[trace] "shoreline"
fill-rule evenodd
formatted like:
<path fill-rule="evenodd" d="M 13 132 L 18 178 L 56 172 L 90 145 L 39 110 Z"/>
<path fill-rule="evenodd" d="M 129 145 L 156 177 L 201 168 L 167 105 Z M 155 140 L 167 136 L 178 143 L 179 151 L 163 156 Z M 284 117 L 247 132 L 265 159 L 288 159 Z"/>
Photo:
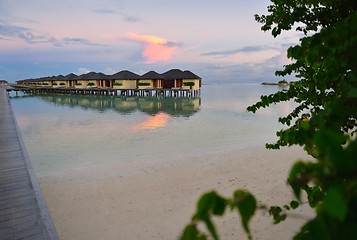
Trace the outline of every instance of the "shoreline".
<path fill-rule="evenodd" d="M 160 161 L 139 166 L 126 166 L 131 172 L 124 174 L 125 166 L 117 164 L 81 169 L 77 169 L 73 171 L 40 176 L 39 181 L 58 234 L 61 239 L 177 239 L 195 211 L 196 202 L 202 193 L 213 190 L 226 197 L 231 195 L 235 189 L 240 188 L 248 189 L 256 196 L 258 201 L 270 205 L 286 204 L 291 200 L 292 192 L 286 184 L 285 180 L 293 162 L 299 159 L 308 159 L 307 155 L 299 148 L 295 147 L 287 148 L 277 151 L 265 149 L 261 146 L 203 154 L 186 159 L 175 159 L 164 163 Z M 311 214 L 312 210 L 306 207 L 302 207 L 295 213 L 303 218 L 292 218 L 278 225 L 273 225 L 273 219 L 259 210 L 253 218 L 251 224 L 251 228 L 254 239 L 290 239 Z M 222 233 L 222 239 L 229 239 L 246 238 L 237 214 L 227 214 L 221 219 L 216 219 L 218 233 Z"/>

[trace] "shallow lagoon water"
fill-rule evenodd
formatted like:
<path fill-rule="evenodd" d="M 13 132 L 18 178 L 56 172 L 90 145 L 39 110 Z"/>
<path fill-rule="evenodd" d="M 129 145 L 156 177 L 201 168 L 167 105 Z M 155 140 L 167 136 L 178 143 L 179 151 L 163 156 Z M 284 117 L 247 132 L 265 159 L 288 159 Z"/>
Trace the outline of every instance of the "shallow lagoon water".
<path fill-rule="evenodd" d="M 291 103 L 284 103 L 259 111 L 255 114 L 246 111 L 247 106 L 257 101 L 262 94 L 270 94 L 279 90 L 279 86 L 262 86 L 258 84 L 228 84 L 226 85 L 203 85 L 200 98 L 177 98 L 169 97 L 165 98 L 96 96 L 62 95 L 51 94 L 12 97 L 11 102 L 26 146 L 36 172 L 39 176 L 91 166 L 121 162 L 129 163 L 138 167 L 144 163 L 171 161 L 173 159 L 183 159 L 187 156 L 206 154 L 233 149 L 243 149 L 247 147 L 259 145 L 263 147 L 266 142 L 271 142 L 276 139 L 275 132 L 282 127 L 277 122 L 277 118 L 288 113 L 292 107 Z"/>

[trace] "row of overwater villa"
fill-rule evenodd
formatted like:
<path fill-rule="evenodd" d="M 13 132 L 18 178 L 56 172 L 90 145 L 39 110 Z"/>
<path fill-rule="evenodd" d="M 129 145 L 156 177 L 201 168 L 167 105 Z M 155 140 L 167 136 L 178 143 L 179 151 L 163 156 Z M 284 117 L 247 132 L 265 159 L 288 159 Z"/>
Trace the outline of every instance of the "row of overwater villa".
<path fill-rule="evenodd" d="M 137 74 L 127 70 L 121 71 L 112 75 L 108 75 L 101 73 L 91 72 L 84 74 L 78 76 L 72 73 L 65 76 L 61 75 L 57 76 L 21 80 L 17 81 L 13 89 L 18 90 L 36 92 L 64 93 L 85 94 L 117 95 L 128 96 L 132 95 L 149 96 L 155 95 L 174 96 L 196 96 L 200 94 L 201 84 L 201 78 L 192 72 L 187 70 L 183 71 L 179 69 L 172 69 L 161 74 L 154 71 L 150 71 L 142 75 Z"/>

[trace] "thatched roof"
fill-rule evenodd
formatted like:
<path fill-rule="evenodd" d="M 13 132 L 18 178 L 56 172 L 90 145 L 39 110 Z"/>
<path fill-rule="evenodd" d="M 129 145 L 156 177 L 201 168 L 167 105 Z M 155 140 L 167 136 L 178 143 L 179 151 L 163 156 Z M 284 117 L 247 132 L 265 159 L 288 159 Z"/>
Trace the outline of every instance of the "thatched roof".
<path fill-rule="evenodd" d="M 108 76 L 102 73 L 90 72 L 89 73 L 83 74 L 77 77 L 79 78 L 76 79 L 81 80 L 103 80 L 108 79 Z"/>
<path fill-rule="evenodd" d="M 119 72 L 110 76 L 110 79 L 119 80 L 135 80 L 140 79 L 140 76 L 139 75 L 127 70 L 123 70 Z"/>
<path fill-rule="evenodd" d="M 150 71 L 146 73 L 141 76 L 140 79 L 146 80 L 157 79 L 163 79 L 162 75 L 154 71 Z"/>
<path fill-rule="evenodd" d="M 21 80 L 24 81 L 43 81 L 66 80 L 136 80 L 143 79 L 147 80 L 156 79 L 168 80 L 183 79 L 202 79 L 190 71 L 183 71 L 179 69 L 172 69 L 164 73 L 160 74 L 154 71 L 150 71 L 146 73 L 141 76 L 137 74 L 127 70 L 123 70 L 119 72 L 112 75 L 107 75 L 100 72 L 99 73 L 93 72 L 86 73 L 79 76 L 73 73 L 71 73 L 65 76 L 61 75 L 55 76 L 51 76 L 39 78 Z M 20 82 L 22 81 L 17 81 Z"/>
<path fill-rule="evenodd" d="M 201 77 L 200 77 L 188 70 L 185 70 L 183 73 L 184 79 L 201 79 Z"/>
<path fill-rule="evenodd" d="M 78 78 L 79 79 L 88 80 L 93 79 L 93 77 L 98 73 L 93 72 L 89 72 L 89 73 L 79 75 Z"/>
<path fill-rule="evenodd" d="M 168 80 L 181 79 L 183 78 L 183 74 L 182 70 L 178 69 L 172 69 L 168 71 L 162 74 L 161 74 L 163 78 L 163 79 Z"/>
<path fill-rule="evenodd" d="M 63 75 L 59 75 L 55 77 L 55 80 L 63 80 L 65 77 Z"/>
<path fill-rule="evenodd" d="M 104 80 L 111 79 L 110 76 L 107 75 L 103 73 L 99 72 L 98 74 L 97 72 L 96 78 L 97 76 L 97 80 Z"/>
<path fill-rule="evenodd" d="M 62 79 L 67 80 L 74 80 L 78 79 L 78 76 L 76 74 L 72 73 L 71 73 L 67 75 Z"/>
<path fill-rule="evenodd" d="M 51 76 L 46 79 L 42 81 L 56 80 L 59 80 L 58 77 L 59 76 Z"/>

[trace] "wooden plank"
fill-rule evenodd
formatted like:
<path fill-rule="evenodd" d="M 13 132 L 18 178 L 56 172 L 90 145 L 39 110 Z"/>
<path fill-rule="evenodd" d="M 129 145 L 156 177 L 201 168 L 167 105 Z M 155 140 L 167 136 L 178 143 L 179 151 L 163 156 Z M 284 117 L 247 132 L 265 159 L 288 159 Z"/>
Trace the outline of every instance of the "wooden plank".
<path fill-rule="evenodd" d="M 0 239 L 36 239 L 57 240 L 58 237 L 44 201 L 39 187 L 30 161 L 17 126 L 6 91 L 0 87 L 0 214 Z"/>
<path fill-rule="evenodd" d="M 8 208 L 15 208 L 20 207 L 24 205 L 29 205 L 31 202 L 33 197 L 30 195 L 26 195 L 26 196 L 6 204 L 0 204 L 0 211 L 6 210 Z"/>

